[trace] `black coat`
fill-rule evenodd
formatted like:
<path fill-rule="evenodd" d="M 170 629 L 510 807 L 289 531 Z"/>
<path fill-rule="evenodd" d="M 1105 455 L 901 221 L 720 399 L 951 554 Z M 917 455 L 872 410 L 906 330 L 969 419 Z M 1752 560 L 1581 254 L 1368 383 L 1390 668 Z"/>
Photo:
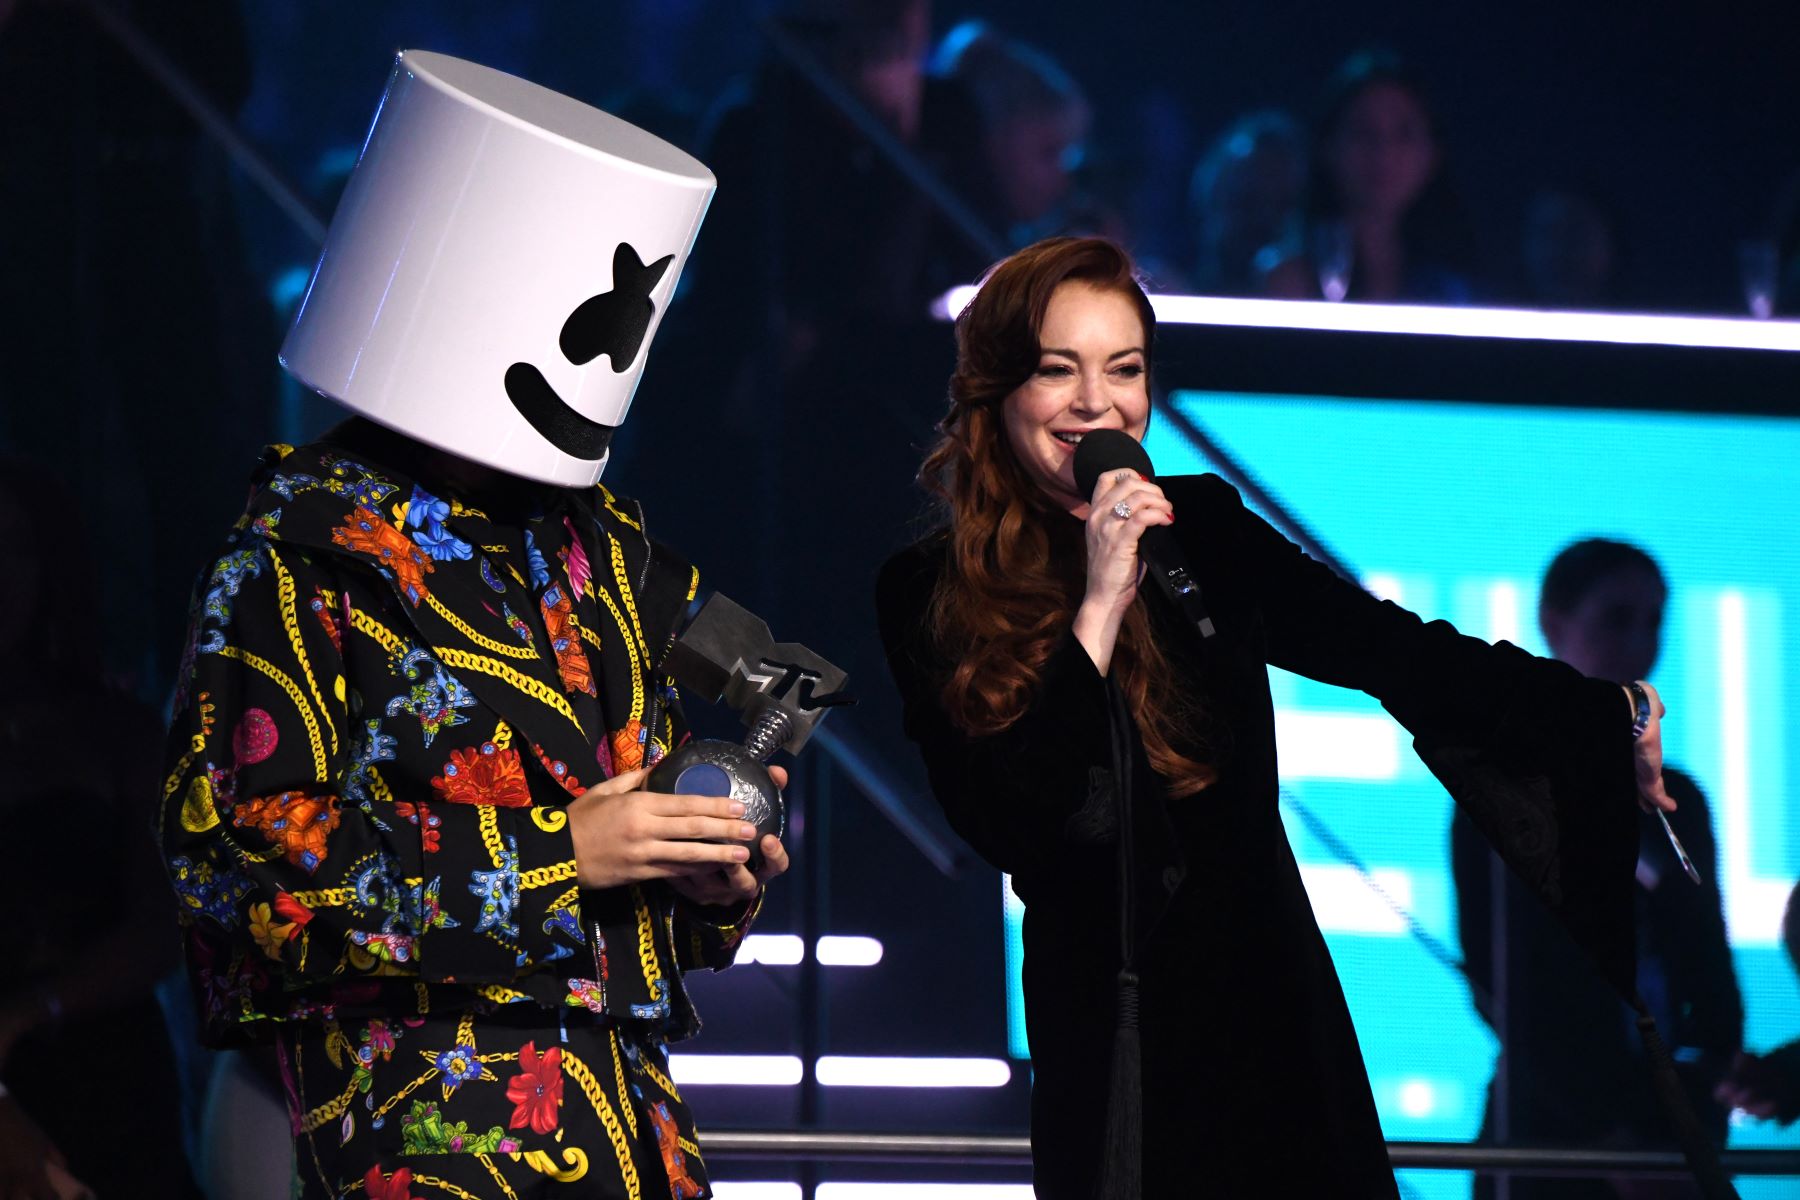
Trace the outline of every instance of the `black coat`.
<path fill-rule="evenodd" d="M 1154 627 L 1178 675 L 1211 713 L 1219 782 L 1191 799 L 1169 801 L 1137 746 L 1133 803 L 1142 991 L 1145 1194 L 1184 1195 L 1203 1180 L 1210 1195 L 1395 1196 L 1396 1190 L 1354 1029 L 1278 812 L 1278 772 L 1268 664 L 1374 695 L 1415 737 L 1415 748 L 1482 829 L 1623 989 L 1630 989 L 1633 866 L 1637 843 L 1628 701 L 1620 688 L 1504 644 L 1490 645 L 1371 597 L 1308 557 L 1245 508 L 1230 486 L 1211 475 L 1161 480 L 1179 516 L 1175 531 L 1219 632 L 1205 642 L 1147 587 Z M 948 550 L 941 533 L 904 550 L 883 567 L 877 597 L 884 644 L 936 794 L 957 830 L 993 865 L 1009 873 L 1026 907 L 1024 985 L 1035 1074 L 1031 1124 L 1039 1195 L 1091 1197 L 1102 1149 L 1120 922 L 1108 781 L 1111 759 L 1105 683 L 1071 631 L 1050 654 L 1032 707 L 1002 734 L 972 739 L 950 725 L 937 696 L 949 662 L 930 637 L 924 614 Z"/>

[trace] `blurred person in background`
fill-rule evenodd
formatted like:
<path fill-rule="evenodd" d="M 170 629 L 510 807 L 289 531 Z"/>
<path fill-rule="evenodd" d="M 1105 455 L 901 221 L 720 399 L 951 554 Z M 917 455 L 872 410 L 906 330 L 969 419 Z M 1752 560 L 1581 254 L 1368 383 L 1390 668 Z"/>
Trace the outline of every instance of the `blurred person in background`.
<path fill-rule="evenodd" d="M 1622 256 L 1616 219 L 1609 207 L 1591 193 L 1581 188 L 1546 186 L 1536 190 L 1526 208 L 1521 237 L 1521 264 L 1523 271 L 1523 302 L 1536 307 L 1597 310 L 1615 307 L 1619 304 L 1619 279 Z"/>
<path fill-rule="evenodd" d="M 1503 1044 L 1490 1090 L 1483 1137 L 1494 1140 L 1630 1148 L 1667 1148 L 1674 1136 L 1644 1083 L 1648 1071 L 1629 1012 L 1609 990 L 1568 984 L 1579 972 L 1578 951 L 1487 849 L 1479 831 L 1460 813 L 1452 826 L 1453 868 L 1464 959 L 1479 1011 Z M 1640 813 L 1637 873 L 1638 987 L 1675 1057 L 1682 1086 L 1708 1132 L 1722 1145 L 1729 1111 L 1711 1095 L 1742 1043 L 1744 1012 L 1722 913 L 1715 839 L 1706 796 L 1692 777 L 1665 763 L 1664 785 L 1679 807 L 1666 815 L 1701 876 L 1700 887 L 1689 880 L 1656 816 Z M 1568 545 L 1554 558 L 1544 576 L 1539 603 L 1539 625 L 1551 655 L 1592 677 L 1646 679 L 1657 665 L 1668 590 L 1661 568 L 1643 549 L 1596 537 Z M 1536 1179 L 1519 1176 L 1511 1181 L 1512 1200 L 1698 1196 L 1690 1182 L 1647 1179 Z M 1493 899 L 1497 889 L 1505 898 L 1503 944 L 1497 945 Z M 1495 1195 L 1491 1176 L 1477 1179 L 1476 1197 Z"/>
<path fill-rule="evenodd" d="M 1198 292 L 1214 295 L 1257 295 L 1262 270 L 1257 263 L 1258 254 L 1290 234 L 1306 177 L 1306 149 L 1304 132 L 1290 116 L 1277 110 L 1263 110 L 1238 118 L 1209 148 L 1192 175 L 1189 210 L 1199 245 L 1193 283 Z"/>
<path fill-rule="evenodd" d="M 1738 1053 L 1726 1078 L 1715 1091 L 1716 1099 L 1754 1117 L 1788 1125 L 1800 1118 L 1800 1037 L 1766 1054 Z M 1800 973 L 1800 883 L 1796 883 L 1788 898 L 1782 926 L 1782 942 L 1790 962 Z"/>
<path fill-rule="evenodd" d="M 706 244 L 719 246 L 717 257 L 696 265 L 690 309 L 681 324 L 706 329 L 709 348 L 738 364 L 754 349 L 763 365 L 787 370 L 805 365 L 838 328 L 875 321 L 914 320 L 943 289 L 979 268 L 979 262 L 945 262 L 964 252 L 938 228 L 934 211 L 823 90 L 813 86 L 783 54 L 773 51 L 754 78 L 733 88 L 716 107 L 702 135 L 702 153 L 721 181 L 718 197 L 707 217 Z M 779 25 L 799 54 L 828 73 L 834 87 L 878 122 L 892 138 L 942 176 L 971 152 L 953 149 L 975 121 L 958 93 L 926 78 L 930 9 L 929 0 L 807 0 L 786 6 Z M 761 321 L 746 319 L 739 302 L 748 294 L 763 298 L 769 314 Z"/>
<path fill-rule="evenodd" d="M 1758 232 L 1762 235 L 1758 239 L 1769 242 L 1774 262 L 1774 313 L 1786 316 L 1800 315 L 1800 168 L 1788 173 L 1778 187 L 1767 224 Z"/>
<path fill-rule="evenodd" d="M 867 579 L 890 549 L 903 543 L 917 507 L 909 485 L 915 446 L 929 436 L 933 414 L 928 398 L 940 390 L 947 349 L 931 303 L 953 285 L 973 280 L 989 256 L 955 228 L 882 150 L 778 48 L 772 46 L 756 76 L 722 101 L 702 154 L 720 185 L 700 236 L 690 290 L 662 329 L 672 349 L 648 373 L 632 419 L 619 433 L 616 472 L 622 491 L 647 490 L 658 482 L 667 447 L 676 447 L 695 477 L 736 480 L 742 521 L 720 521 L 716 495 L 675 496 L 659 512 L 659 533 L 734 582 L 731 594 L 755 611 L 775 612 L 835 650 L 834 661 L 856 677 L 878 668 L 878 650 L 865 620 L 818 580 Z M 980 119 L 961 84 L 926 74 L 931 6 L 924 0 L 806 0 L 783 6 L 778 23 L 788 40 L 937 178 L 962 186 L 980 163 Z M 856 506 L 820 504 L 821 495 L 856 495 Z M 692 404 L 704 399 L 707 420 L 694 421 Z M 803 512 L 808 536 L 795 538 L 795 517 Z"/>
<path fill-rule="evenodd" d="M 1134 258 L 1155 292 L 1190 292 L 1196 240 L 1190 219 L 1189 186 L 1194 164 L 1201 157 L 1202 139 L 1195 126 L 1192 103 L 1171 87 L 1158 87 L 1138 96 L 1128 109 L 1128 123 L 1118 140 L 1091 138 L 1083 155 L 1083 170 L 1078 174 L 1077 189 L 1083 191 L 1098 191 L 1090 165 L 1118 155 L 1126 168 L 1121 187 L 1103 192 L 1125 216 L 1117 240 L 1132 247 Z M 1103 226 L 1083 231 L 1100 232 Z"/>
<path fill-rule="evenodd" d="M 970 196 L 1011 244 L 1022 244 L 1059 229 L 1070 220 L 1075 177 L 1091 124 L 1091 110 L 1079 86 L 1048 54 L 975 20 L 958 25 L 942 40 L 932 59 L 933 73 L 960 86 L 970 98 L 978 115 L 982 158 L 979 178 L 970 181 Z"/>
<path fill-rule="evenodd" d="M 0 543 L 7 547 L 7 572 L 0 586 L 0 746 L 7 762 L 6 783 L 0 790 L 0 821 L 10 848 L 0 955 L 0 1196 L 46 1196 L 58 1170 L 96 1190 L 98 1196 L 187 1197 L 195 1195 L 183 1146 L 173 1048 L 155 994 L 155 982 L 179 961 L 171 894 L 161 876 L 148 830 L 154 818 L 161 723 L 154 713 L 112 682 L 102 667 L 97 629 L 104 546 L 87 537 L 75 496 L 40 465 L 9 455 L 0 462 Z"/>
<path fill-rule="evenodd" d="M 1465 303 L 1471 295 L 1472 228 L 1449 177 L 1444 126 L 1416 73 L 1392 56 L 1367 52 L 1350 58 L 1329 80 L 1311 139 L 1309 172 L 1299 233 L 1270 257 L 1263 288 L 1268 295 L 1282 298 Z"/>

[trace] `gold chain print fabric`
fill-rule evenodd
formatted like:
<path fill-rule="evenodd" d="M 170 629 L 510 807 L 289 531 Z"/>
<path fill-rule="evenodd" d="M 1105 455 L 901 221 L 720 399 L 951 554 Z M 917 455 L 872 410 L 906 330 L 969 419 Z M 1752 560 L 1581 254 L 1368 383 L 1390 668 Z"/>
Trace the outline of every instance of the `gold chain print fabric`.
<path fill-rule="evenodd" d="M 671 605 L 636 592 L 631 581 L 658 581 L 659 550 L 610 495 L 540 488 L 492 504 L 438 493 L 401 463 L 352 440 L 269 450 L 227 546 L 197 582 L 161 793 L 160 835 L 168 877 L 180 901 L 190 978 L 211 1044 L 280 1040 L 304 1164 L 331 1166 L 316 1194 L 395 1196 L 393 1155 L 435 1155 L 462 1165 L 413 1169 L 410 1195 L 523 1196 L 604 1177 L 597 1195 L 705 1194 L 690 1122 L 666 1075 L 659 1046 L 697 1029 L 680 970 L 728 966 L 758 905 L 724 922 L 685 905 L 663 884 L 591 894 L 579 890 L 566 804 L 597 781 L 658 759 L 687 735 L 677 698 L 648 651 L 668 644 L 691 568 L 672 559 Z"/>

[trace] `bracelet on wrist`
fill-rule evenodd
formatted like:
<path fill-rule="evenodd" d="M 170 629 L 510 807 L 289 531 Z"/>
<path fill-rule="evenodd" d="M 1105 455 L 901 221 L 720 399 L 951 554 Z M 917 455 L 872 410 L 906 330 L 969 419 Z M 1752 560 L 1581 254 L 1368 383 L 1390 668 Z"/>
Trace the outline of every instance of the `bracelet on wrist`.
<path fill-rule="evenodd" d="M 1649 726 L 1653 713 L 1650 698 L 1641 683 L 1637 681 L 1628 681 L 1623 685 L 1630 695 L 1633 708 L 1633 716 L 1631 728 L 1631 735 L 1634 740 L 1641 738 Z"/>

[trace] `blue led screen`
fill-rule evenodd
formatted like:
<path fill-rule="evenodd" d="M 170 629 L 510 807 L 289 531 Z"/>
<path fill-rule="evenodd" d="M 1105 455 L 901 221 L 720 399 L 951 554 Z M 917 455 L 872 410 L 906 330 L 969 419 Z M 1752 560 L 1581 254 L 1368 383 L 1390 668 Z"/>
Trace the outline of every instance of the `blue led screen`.
<path fill-rule="evenodd" d="M 1581 537 L 1609 536 L 1641 544 L 1659 560 L 1671 585 L 1663 652 L 1653 678 L 1668 704 L 1667 755 L 1705 788 L 1713 811 L 1726 913 L 1747 1012 L 1746 1046 L 1763 1051 L 1800 1036 L 1800 985 L 1778 942 L 1783 905 L 1800 872 L 1800 805 L 1790 791 L 1789 759 L 1800 763 L 1800 481 L 1800 419 L 1179 391 L 1167 403 L 1208 431 L 1375 591 L 1428 618 L 1447 618 L 1464 632 L 1546 653 L 1536 626 L 1537 583 L 1556 550 Z M 1464 983 L 1411 935 L 1388 901 L 1410 913 L 1432 937 L 1459 954 L 1447 841 L 1452 802 L 1410 751 L 1410 739 L 1369 697 L 1272 670 L 1284 789 L 1355 851 L 1387 899 L 1328 849 L 1284 802 L 1288 830 L 1346 989 L 1388 1138 L 1469 1140 L 1477 1133 L 1497 1044 L 1472 1009 Z M 1160 474 L 1214 470 L 1171 420 L 1154 420 L 1146 443 Z M 1800 1131 L 1746 1120 L 1732 1127 L 1733 1147 L 1800 1146 Z M 1026 1057 L 1017 981 L 1017 904 L 1007 896 L 1013 1054 Z M 1407 1187 L 1414 1195 L 1467 1196 L 1467 1176 L 1409 1171 Z M 1741 1182 L 1744 1197 L 1783 1195 L 1793 1181 Z"/>

